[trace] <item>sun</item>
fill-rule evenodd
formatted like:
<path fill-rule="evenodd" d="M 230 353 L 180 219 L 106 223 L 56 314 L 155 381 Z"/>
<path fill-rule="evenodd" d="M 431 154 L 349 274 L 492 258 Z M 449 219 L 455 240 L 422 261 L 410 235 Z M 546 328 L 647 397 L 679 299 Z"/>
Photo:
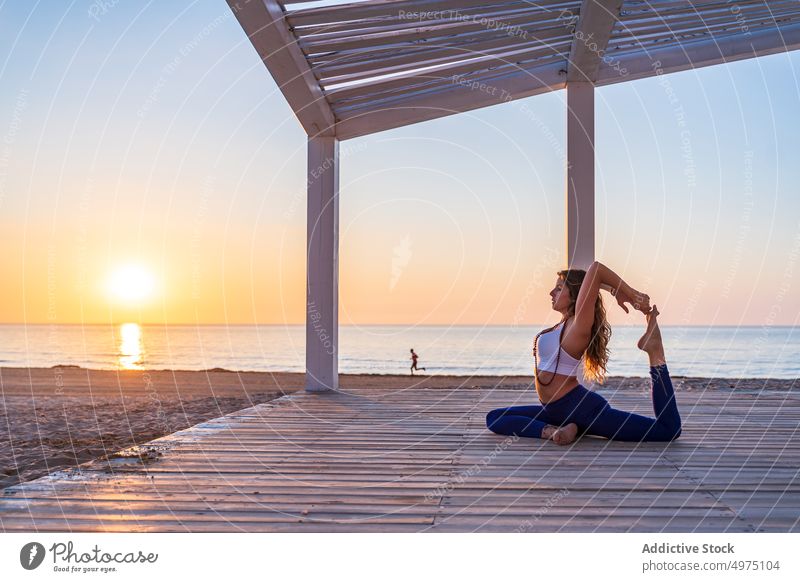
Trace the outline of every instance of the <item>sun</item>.
<path fill-rule="evenodd" d="M 155 279 L 151 272 L 139 265 L 131 264 L 119 266 L 109 276 L 107 284 L 107 290 L 110 298 L 127 303 L 140 303 L 150 298 L 153 294 L 155 287 Z"/>

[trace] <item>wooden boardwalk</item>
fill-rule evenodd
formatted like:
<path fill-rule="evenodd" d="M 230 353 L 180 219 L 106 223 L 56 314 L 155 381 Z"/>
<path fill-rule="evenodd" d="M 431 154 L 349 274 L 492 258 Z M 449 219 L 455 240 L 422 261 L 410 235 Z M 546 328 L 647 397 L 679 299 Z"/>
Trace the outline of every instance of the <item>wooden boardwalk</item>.
<path fill-rule="evenodd" d="M 800 400 L 796 392 L 720 390 L 679 391 L 678 400 L 684 423 L 683 437 L 672 443 L 619 443 L 587 437 L 566 448 L 549 442 L 496 436 L 485 429 L 484 415 L 491 408 L 529 401 L 531 393 L 517 389 L 459 389 L 360 390 L 320 394 L 298 393 L 192 427 L 106 461 L 98 461 L 5 489 L 0 500 L 0 531 L 356 531 L 711 532 L 800 531 Z M 651 413 L 643 379 L 638 388 L 602 392 L 616 406 L 646 414 Z"/>

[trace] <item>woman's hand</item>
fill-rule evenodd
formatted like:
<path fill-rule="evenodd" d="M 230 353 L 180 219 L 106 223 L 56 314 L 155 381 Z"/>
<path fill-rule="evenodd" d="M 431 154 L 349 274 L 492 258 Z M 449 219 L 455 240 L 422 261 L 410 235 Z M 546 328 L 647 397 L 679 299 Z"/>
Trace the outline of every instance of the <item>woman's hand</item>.
<path fill-rule="evenodd" d="M 629 310 L 625 303 L 629 303 L 634 309 L 646 314 L 650 312 L 651 309 L 649 296 L 632 288 L 624 282 L 615 293 L 612 293 L 620 307 L 628 314 Z"/>

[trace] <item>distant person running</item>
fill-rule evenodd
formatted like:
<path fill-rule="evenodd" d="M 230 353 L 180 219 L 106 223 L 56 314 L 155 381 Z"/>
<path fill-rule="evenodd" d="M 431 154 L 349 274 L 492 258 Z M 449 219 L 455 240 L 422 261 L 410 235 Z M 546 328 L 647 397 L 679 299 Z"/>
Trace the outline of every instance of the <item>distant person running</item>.
<path fill-rule="evenodd" d="M 411 353 L 411 358 L 412 362 L 411 367 L 411 375 L 413 376 L 415 370 L 420 371 L 426 371 L 426 368 L 418 368 L 418 356 L 412 347 L 410 351 Z"/>

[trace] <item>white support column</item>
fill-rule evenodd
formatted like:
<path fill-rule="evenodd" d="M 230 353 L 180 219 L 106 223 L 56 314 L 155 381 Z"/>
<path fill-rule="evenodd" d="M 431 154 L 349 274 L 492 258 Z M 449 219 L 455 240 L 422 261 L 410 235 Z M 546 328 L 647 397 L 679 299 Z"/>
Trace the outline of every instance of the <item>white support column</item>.
<path fill-rule="evenodd" d="M 567 135 L 566 235 L 567 241 L 567 268 L 586 269 L 595 260 L 595 191 L 594 168 L 594 85 L 590 82 L 567 82 Z"/>
<path fill-rule="evenodd" d="M 308 138 L 307 224 L 306 379 L 306 391 L 321 391 L 338 388 L 338 244 L 339 222 L 339 140 L 334 137 L 320 137 Z"/>

